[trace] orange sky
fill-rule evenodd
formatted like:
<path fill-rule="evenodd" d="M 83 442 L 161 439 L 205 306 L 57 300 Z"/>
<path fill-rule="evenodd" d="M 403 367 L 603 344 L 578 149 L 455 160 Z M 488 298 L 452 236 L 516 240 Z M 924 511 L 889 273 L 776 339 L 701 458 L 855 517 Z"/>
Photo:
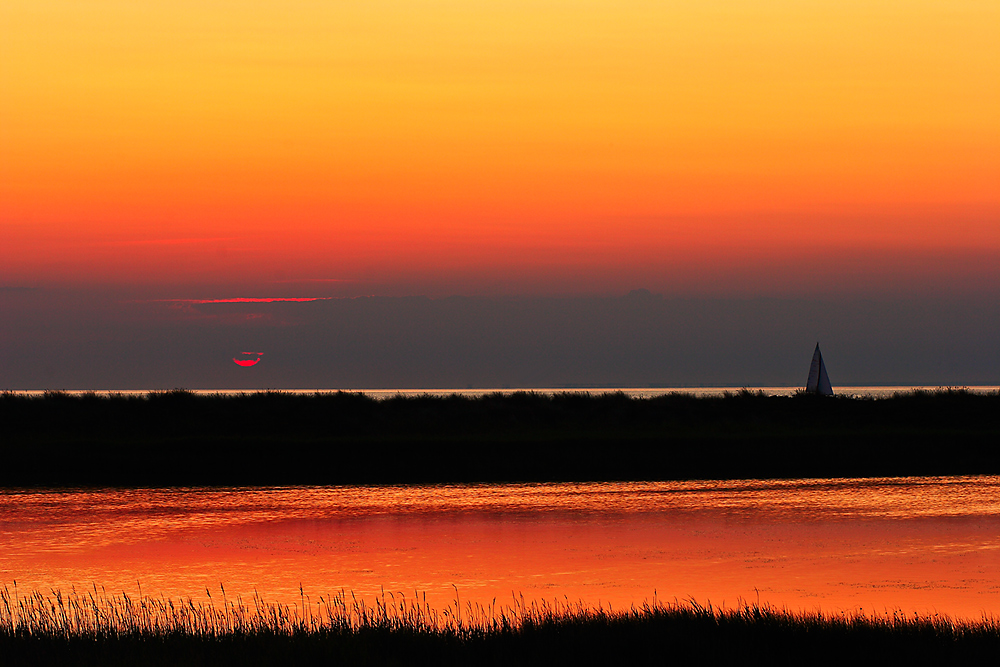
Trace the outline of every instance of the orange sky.
<path fill-rule="evenodd" d="M 948 256 L 954 265 L 989 262 L 1000 248 L 1000 4 L 987 0 L 924 2 L 711 0 L 594 2 L 573 1 L 287 2 L 6 0 L 0 8 L 0 284 L 277 285 L 358 284 L 417 290 L 432 283 L 441 291 L 598 291 L 615 288 L 622 279 L 663 291 L 740 267 L 724 290 L 753 279 L 764 289 L 793 290 L 801 257 L 823 268 L 826 279 L 851 283 L 851 267 L 888 257 L 916 276 L 926 257 Z"/>

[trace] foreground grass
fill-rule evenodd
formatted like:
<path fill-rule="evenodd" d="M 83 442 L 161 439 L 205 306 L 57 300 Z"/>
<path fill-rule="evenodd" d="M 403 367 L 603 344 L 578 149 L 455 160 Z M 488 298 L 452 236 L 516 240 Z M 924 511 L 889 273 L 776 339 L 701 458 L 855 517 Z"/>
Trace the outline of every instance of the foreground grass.
<path fill-rule="evenodd" d="M 0 596 L 0 661 L 4 664 L 114 665 L 427 664 L 663 664 L 730 661 L 776 664 L 919 663 L 970 661 L 995 663 L 1000 657 L 1000 624 L 990 618 L 977 622 L 957 622 L 944 617 L 917 617 L 895 613 L 871 616 L 791 613 L 758 604 L 726 610 L 693 603 L 655 603 L 616 612 L 566 603 L 525 603 L 520 599 L 505 607 L 458 605 L 438 612 L 419 599 L 393 594 L 368 605 L 343 594 L 293 606 L 224 599 L 207 604 L 142 597 L 108 596 L 100 592 L 19 596 L 6 589 Z"/>
<path fill-rule="evenodd" d="M 37 397 L 0 393 L 0 487 L 346 484 L 823 477 L 1000 474 L 1000 394 L 959 391 L 917 392 L 881 399 L 764 396 L 750 391 L 715 397 L 667 395 L 643 399 L 618 394 L 497 394 L 475 397 L 401 397 L 379 400 L 353 393 L 297 395 L 266 392 L 229 396 L 173 391 L 140 396 L 47 394 Z"/>

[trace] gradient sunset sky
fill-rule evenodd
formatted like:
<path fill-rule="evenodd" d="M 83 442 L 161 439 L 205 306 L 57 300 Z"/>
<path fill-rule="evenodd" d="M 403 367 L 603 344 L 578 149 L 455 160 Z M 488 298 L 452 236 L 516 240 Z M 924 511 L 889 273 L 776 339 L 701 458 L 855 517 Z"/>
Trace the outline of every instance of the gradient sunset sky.
<path fill-rule="evenodd" d="M 1000 366 L 1000 4 L 993 0 L 805 0 L 437 1 L 4 0 L 0 10 L 0 388 L 621 386 L 800 385 L 818 339 L 835 384 L 998 384 Z M 232 363 L 248 349 L 260 354 L 252 367 Z"/>
<path fill-rule="evenodd" d="M 898 291 L 982 288 L 1000 254 L 1000 8 L 993 0 L 644 1 L 418 2 L 5 0 L 0 10 L 0 279 L 3 286 L 160 286 L 176 297 L 356 294 L 605 294 L 640 286 L 667 293 L 760 294 L 861 291 L 891 282 Z"/>

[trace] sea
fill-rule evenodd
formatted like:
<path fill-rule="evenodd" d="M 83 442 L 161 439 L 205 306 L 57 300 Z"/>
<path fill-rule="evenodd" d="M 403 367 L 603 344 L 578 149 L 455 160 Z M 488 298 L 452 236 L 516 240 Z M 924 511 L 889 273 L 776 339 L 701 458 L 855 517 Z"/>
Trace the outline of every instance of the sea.
<path fill-rule="evenodd" d="M 663 395 L 682 394 L 697 396 L 718 396 L 746 391 L 759 392 L 771 396 L 791 396 L 803 390 L 800 386 L 767 387 L 743 386 L 739 387 L 679 387 L 657 388 L 613 387 L 540 387 L 518 388 L 503 387 L 485 388 L 451 388 L 363 389 L 351 388 L 341 389 L 319 388 L 235 389 L 215 389 L 209 388 L 189 389 L 192 393 L 208 395 L 235 395 L 263 391 L 297 394 L 332 393 L 342 392 L 366 394 L 376 399 L 383 399 L 398 396 L 446 396 L 457 395 L 473 397 L 494 394 L 509 394 L 523 392 L 546 394 L 577 393 L 597 395 L 609 393 L 622 393 L 633 398 L 649 398 Z M 958 389 L 979 393 L 994 393 L 1000 391 L 1000 386 L 968 386 L 908 385 L 904 386 L 838 386 L 833 389 L 837 395 L 865 398 L 886 398 L 901 393 Z M 87 394 L 110 395 L 114 394 L 131 395 L 141 395 L 169 389 L 68 389 L 63 392 L 72 395 Z M 42 395 L 51 390 L 15 390 L 8 393 L 24 395 Z"/>

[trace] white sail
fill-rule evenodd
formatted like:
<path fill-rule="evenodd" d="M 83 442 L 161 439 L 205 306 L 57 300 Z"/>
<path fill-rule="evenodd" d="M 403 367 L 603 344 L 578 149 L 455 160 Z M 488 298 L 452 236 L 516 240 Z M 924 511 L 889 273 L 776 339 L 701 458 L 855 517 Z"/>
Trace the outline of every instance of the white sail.
<path fill-rule="evenodd" d="M 821 395 L 833 395 L 833 391 L 822 356 L 818 343 L 817 343 L 810 368 L 806 389 L 806 393 L 813 393 Z"/>

